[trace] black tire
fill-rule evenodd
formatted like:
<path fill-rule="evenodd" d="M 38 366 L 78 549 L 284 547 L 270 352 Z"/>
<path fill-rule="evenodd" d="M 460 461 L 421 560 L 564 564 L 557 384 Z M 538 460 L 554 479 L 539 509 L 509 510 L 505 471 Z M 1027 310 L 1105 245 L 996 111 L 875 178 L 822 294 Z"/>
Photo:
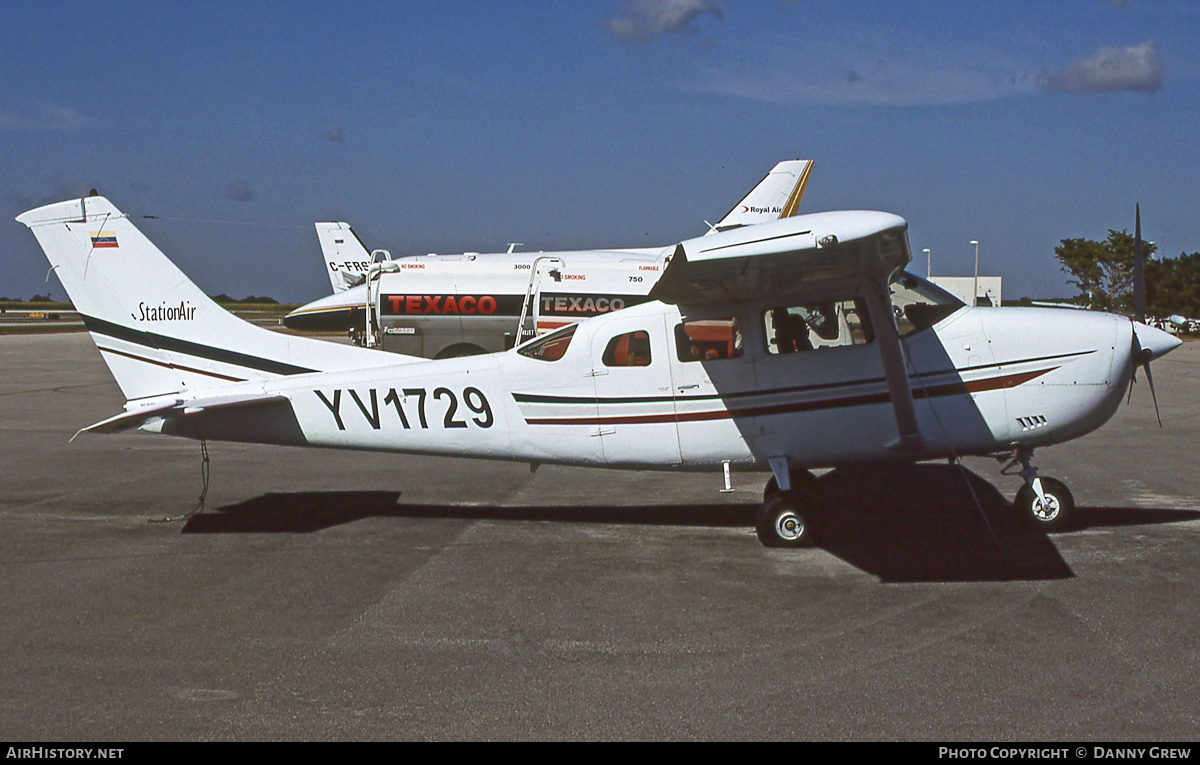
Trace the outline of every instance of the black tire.
<path fill-rule="evenodd" d="M 1039 502 L 1035 492 L 1028 484 L 1023 484 L 1017 492 L 1014 502 L 1014 507 L 1019 516 L 1031 526 L 1048 533 L 1069 529 L 1075 520 L 1075 503 L 1071 492 L 1062 482 L 1052 478 L 1041 478 L 1043 493 L 1047 500 L 1045 507 Z"/>
<path fill-rule="evenodd" d="M 756 516 L 756 533 L 761 543 L 766 547 L 795 548 L 810 547 L 815 544 L 818 535 L 819 503 L 811 493 L 803 491 L 778 492 L 768 497 L 761 506 Z"/>
<path fill-rule="evenodd" d="M 819 480 L 810 471 L 799 469 L 791 471 L 790 478 L 793 491 L 811 492 L 820 501 L 822 492 Z M 772 496 L 780 492 L 776 478 L 773 474 L 769 479 L 764 489 L 763 496 L 764 502 Z"/>

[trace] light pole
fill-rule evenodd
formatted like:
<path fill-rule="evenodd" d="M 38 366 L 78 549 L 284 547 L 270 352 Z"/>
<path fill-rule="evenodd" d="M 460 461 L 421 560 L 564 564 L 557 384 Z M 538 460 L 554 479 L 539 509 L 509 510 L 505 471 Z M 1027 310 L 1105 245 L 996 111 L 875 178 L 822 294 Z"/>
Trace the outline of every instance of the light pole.
<path fill-rule="evenodd" d="M 931 252 L 930 248 L 924 248 L 923 251 L 927 256 L 927 279 L 931 279 Z"/>
<path fill-rule="evenodd" d="M 975 246 L 975 260 L 974 279 L 972 301 L 972 305 L 973 307 L 978 305 L 978 274 L 979 252 L 979 242 L 976 240 L 972 240 L 968 243 Z"/>

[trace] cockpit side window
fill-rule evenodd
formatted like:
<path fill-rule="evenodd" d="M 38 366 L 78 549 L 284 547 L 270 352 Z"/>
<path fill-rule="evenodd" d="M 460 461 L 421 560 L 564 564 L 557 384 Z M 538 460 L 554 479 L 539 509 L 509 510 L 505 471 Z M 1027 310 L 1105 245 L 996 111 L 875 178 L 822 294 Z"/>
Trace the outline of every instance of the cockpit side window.
<path fill-rule="evenodd" d="M 529 342 L 517 349 L 517 353 L 530 358 L 550 362 L 559 360 L 565 353 L 578 326 L 573 324 L 563 329 L 536 340 Z"/>
<path fill-rule="evenodd" d="M 743 352 L 743 339 L 739 319 L 735 318 L 728 318 L 693 320 L 687 321 L 675 326 L 675 334 L 677 357 L 681 362 L 706 361 L 740 357 Z"/>
<path fill-rule="evenodd" d="M 773 355 L 787 354 L 831 347 L 866 344 L 874 341 L 873 330 L 865 303 L 860 300 L 842 300 L 773 308 L 763 313 L 764 335 L 767 340 L 767 351 Z"/>
<path fill-rule="evenodd" d="M 618 335 L 612 338 L 607 345 L 602 358 L 602 363 L 608 367 L 638 367 L 649 366 L 651 362 L 650 340 L 649 333 L 643 330 L 639 330 Z"/>

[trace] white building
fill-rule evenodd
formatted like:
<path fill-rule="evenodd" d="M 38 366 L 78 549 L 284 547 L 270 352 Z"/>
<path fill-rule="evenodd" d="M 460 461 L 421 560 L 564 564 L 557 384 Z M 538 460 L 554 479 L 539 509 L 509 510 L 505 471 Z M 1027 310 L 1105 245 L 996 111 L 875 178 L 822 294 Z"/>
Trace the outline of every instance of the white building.
<path fill-rule="evenodd" d="M 932 276 L 930 281 L 949 292 L 968 305 L 972 305 L 971 294 L 976 277 L 968 276 L 963 277 L 953 276 Z M 1002 276 L 978 276 L 978 294 L 975 304 L 997 306 L 1001 305 L 1001 290 Z"/>

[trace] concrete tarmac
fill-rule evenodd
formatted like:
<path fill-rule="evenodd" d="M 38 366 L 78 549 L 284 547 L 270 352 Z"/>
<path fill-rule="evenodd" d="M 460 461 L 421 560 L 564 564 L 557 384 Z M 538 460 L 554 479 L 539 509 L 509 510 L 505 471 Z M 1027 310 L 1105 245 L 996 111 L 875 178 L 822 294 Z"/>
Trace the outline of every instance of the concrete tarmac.
<path fill-rule="evenodd" d="M 1046 537 L 1015 524 L 1006 505 L 1019 484 L 989 459 L 969 459 L 966 472 L 943 464 L 833 472 L 822 478 L 831 509 L 822 547 L 797 552 L 761 548 L 751 525 L 766 475 L 734 475 L 734 493 L 720 493 L 721 475 L 629 473 L 499 463 L 213 443 L 207 507 L 186 519 L 202 486 L 199 443 L 138 433 L 69 439 L 77 429 L 120 411 L 123 399 L 86 334 L 0 338 L 0 738 L 37 741 L 475 739 L 716 739 L 1036 741 L 1196 740 L 1200 724 L 1200 343 L 1188 343 L 1153 366 L 1163 429 L 1141 374 L 1132 399 L 1105 428 L 1083 439 L 1038 452 L 1037 466 L 1070 486 L 1082 511 L 1079 530 Z"/>

